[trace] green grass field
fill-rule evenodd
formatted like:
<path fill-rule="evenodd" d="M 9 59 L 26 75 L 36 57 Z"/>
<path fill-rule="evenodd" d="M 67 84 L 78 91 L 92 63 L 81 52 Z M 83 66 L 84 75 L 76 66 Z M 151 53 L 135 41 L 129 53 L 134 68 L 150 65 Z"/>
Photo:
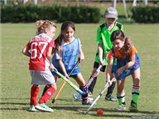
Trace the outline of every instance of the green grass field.
<path fill-rule="evenodd" d="M 159 47 L 159 33 L 158 35 L 159 24 L 149 25 L 140 24 L 125 25 L 125 32 L 127 36 L 131 37 L 135 44 L 138 50 L 141 61 L 141 90 L 139 99 L 138 103 L 139 111 L 138 113 L 131 113 L 127 111 L 121 112 L 115 111 L 119 103 L 107 102 L 104 101 L 104 95 L 99 99 L 97 103 L 93 108 L 88 115 L 81 114 L 90 106 L 84 106 L 78 101 L 73 101 L 72 94 L 76 92 L 67 84 L 64 88 L 57 101 L 52 105 L 51 100 L 47 101 L 49 106 L 54 109 L 54 113 L 47 113 L 39 112 L 33 113 L 26 111 L 29 107 L 30 90 L 31 84 L 30 85 L 31 79 L 28 68 L 28 58 L 21 54 L 22 49 L 28 41 L 30 39 L 35 35 L 35 28 L 34 24 L 7 24 L 1 24 L 1 66 L 1 81 L 0 85 L 1 89 L 0 106 L 1 119 L 66 119 L 102 119 L 106 118 L 110 119 L 131 118 L 158 118 L 159 112 L 159 57 L 158 53 Z M 85 55 L 85 59 L 80 65 L 82 73 L 87 82 L 91 73 L 95 55 L 97 45 L 95 41 L 96 37 L 96 30 L 99 24 L 76 24 L 76 32 L 75 36 L 79 37 L 82 43 L 82 47 Z M 128 77 L 125 82 L 126 96 L 126 103 L 128 109 L 130 103 L 131 97 L 132 81 L 131 77 Z M 105 83 L 105 74 L 101 73 L 99 76 L 96 87 L 95 86 L 94 98 L 96 98 L 99 93 L 103 88 Z M 100 108 L 104 110 L 104 115 L 100 116 L 96 116 L 96 110 Z M 59 23 L 56 35 L 59 35 L 60 25 Z M 57 85 L 60 86 L 62 82 L 62 79 L 59 79 Z M 116 97 L 116 87 L 113 94 Z M 40 97 L 43 87 L 43 85 L 39 94 Z M 71 79 L 75 84 L 75 81 Z M 54 94 L 52 98 L 56 95 Z"/>

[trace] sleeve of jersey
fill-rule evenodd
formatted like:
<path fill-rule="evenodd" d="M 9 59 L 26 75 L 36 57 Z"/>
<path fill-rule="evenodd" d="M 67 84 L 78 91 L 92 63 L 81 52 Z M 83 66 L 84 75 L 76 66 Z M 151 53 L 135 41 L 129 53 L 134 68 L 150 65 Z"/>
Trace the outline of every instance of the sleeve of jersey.
<path fill-rule="evenodd" d="M 109 51 L 108 57 L 109 59 L 113 59 L 113 55 L 112 51 Z"/>
<path fill-rule="evenodd" d="M 97 37 L 96 42 L 99 44 L 103 43 L 102 42 L 101 32 L 100 34 L 101 29 L 102 28 L 98 27 L 97 32 Z"/>
<path fill-rule="evenodd" d="M 56 55 L 56 59 L 62 59 L 62 54 L 57 52 L 54 54 Z"/>
<path fill-rule="evenodd" d="M 30 49 L 31 49 L 31 43 L 29 41 L 26 46 Z"/>
<path fill-rule="evenodd" d="M 49 47 L 53 47 L 55 50 L 56 46 L 55 48 L 55 43 L 53 39 L 52 39 L 50 43 L 49 42 Z"/>
<path fill-rule="evenodd" d="M 79 49 L 82 45 L 80 39 L 78 37 L 79 43 Z"/>
<path fill-rule="evenodd" d="M 137 52 L 137 50 L 133 45 L 131 49 L 130 56 L 131 56 L 135 55 Z"/>

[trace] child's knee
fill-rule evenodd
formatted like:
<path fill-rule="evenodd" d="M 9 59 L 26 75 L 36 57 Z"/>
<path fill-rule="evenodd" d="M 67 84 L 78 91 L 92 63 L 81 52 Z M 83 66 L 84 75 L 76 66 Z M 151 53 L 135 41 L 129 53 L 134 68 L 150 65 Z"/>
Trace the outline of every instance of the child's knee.
<path fill-rule="evenodd" d="M 140 86 L 140 78 L 135 78 L 133 82 L 134 84 L 133 85 L 141 87 Z"/>
<path fill-rule="evenodd" d="M 57 89 L 57 87 L 55 83 L 53 84 L 49 84 L 46 86 L 54 88 L 56 91 Z"/>
<path fill-rule="evenodd" d="M 39 85 L 35 85 L 34 83 L 33 87 L 39 87 Z"/>
<path fill-rule="evenodd" d="M 117 92 L 118 94 L 122 94 L 123 92 L 123 90 L 118 90 Z"/>

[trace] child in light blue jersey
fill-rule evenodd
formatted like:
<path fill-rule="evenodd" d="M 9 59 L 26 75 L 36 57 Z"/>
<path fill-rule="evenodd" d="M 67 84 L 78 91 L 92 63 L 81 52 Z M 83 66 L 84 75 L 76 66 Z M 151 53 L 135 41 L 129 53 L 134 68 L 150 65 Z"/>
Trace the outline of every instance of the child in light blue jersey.
<path fill-rule="evenodd" d="M 79 38 L 75 37 L 74 36 L 75 32 L 75 28 L 74 23 L 70 21 L 67 21 L 63 23 L 61 27 L 61 32 L 57 39 L 55 40 L 56 46 L 56 52 L 53 58 L 52 62 L 54 66 L 55 66 L 57 70 L 68 78 L 69 78 L 68 73 L 72 70 L 76 63 L 77 58 L 79 57 L 80 63 L 83 59 L 84 61 L 84 54 L 82 50 L 81 45 Z M 86 91 L 85 87 L 84 89 L 86 83 L 80 71 L 80 68 L 77 66 L 74 71 L 69 76 L 74 78 L 79 85 L 81 90 L 84 91 Z M 91 104 L 91 101 L 86 96 L 82 96 L 82 104 L 84 105 Z M 52 74 L 56 77 L 59 77 L 55 75 L 57 74 Z"/>

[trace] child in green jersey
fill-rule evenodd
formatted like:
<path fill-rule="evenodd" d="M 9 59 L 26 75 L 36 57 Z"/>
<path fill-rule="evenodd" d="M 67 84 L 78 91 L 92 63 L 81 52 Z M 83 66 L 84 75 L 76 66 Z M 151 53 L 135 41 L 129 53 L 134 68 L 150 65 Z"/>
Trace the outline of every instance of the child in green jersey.
<path fill-rule="evenodd" d="M 99 66 L 100 65 L 102 65 L 102 68 L 100 70 L 101 72 L 105 72 L 106 65 L 108 65 L 108 59 L 104 61 L 106 55 L 111 49 L 113 45 L 110 39 L 112 32 L 114 32 L 116 30 L 122 30 L 123 32 L 123 26 L 122 24 L 117 22 L 118 17 L 118 13 L 116 9 L 112 7 L 108 7 L 110 8 L 107 8 L 104 14 L 105 22 L 98 27 L 97 32 L 97 37 L 96 42 L 97 40 L 98 47 L 97 51 L 93 68 L 94 68 L 92 74 L 94 73 Z M 105 100 L 109 101 L 113 101 L 115 102 L 117 101 L 112 95 L 113 90 L 115 86 L 115 80 L 110 87 L 109 87 L 106 95 Z M 93 90 L 96 83 L 97 77 L 95 77 L 93 81 L 89 87 L 88 89 L 91 94 L 93 94 Z"/>

